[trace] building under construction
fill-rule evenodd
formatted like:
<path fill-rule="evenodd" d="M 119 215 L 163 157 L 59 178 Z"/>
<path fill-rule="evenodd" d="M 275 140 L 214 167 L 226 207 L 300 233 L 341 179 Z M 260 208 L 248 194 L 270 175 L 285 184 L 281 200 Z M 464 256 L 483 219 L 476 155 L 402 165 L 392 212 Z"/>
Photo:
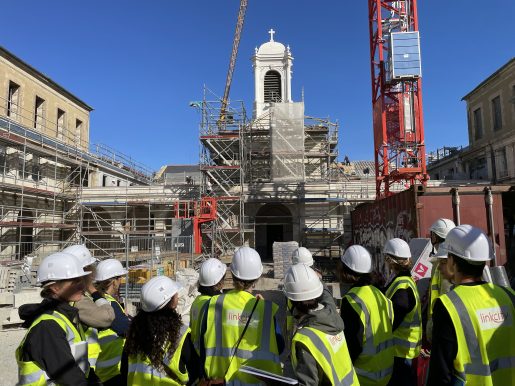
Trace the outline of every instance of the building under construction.
<path fill-rule="evenodd" d="M 188 184 L 169 186 L 153 184 L 153 172 L 132 159 L 104 145 L 90 145 L 89 140 L 89 114 L 92 108 L 49 78 L 6 50 L 0 48 L 0 86 L 7 97 L 0 97 L 0 184 L 1 188 L 0 215 L 0 258 L 7 265 L 16 264 L 27 257 L 37 260 L 72 243 L 84 242 L 97 257 L 120 256 L 136 261 L 148 258 L 149 253 L 160 259 L 168 255 L 193 254 L 193 241 L 192 218 L 195 214 L 199 188 Z M 6 282 L 2 279 L 1 287 L 5 290 Z"/>
<path fill-rule="evenodd" d="M 105 145 L 90 145 L 89 140 L 89 114 L 92 108 L 49 78 L 5 49 L 0 49 L 0 87 L 6 90 L 0 104 L 0 181 L 2 188 L 0 210 L 0 255 L 3 262 L 22 261 L 26 256 L 38 259 L 71 243 L 84 242 L 97 257 L 115 256 L 137 262 L 154 257 L 158 260 L 169 256 L 230 255 L 237 246 L 247 244 L 255 247 L 266 258 L 271 258 L 273 241 L 295 241 L 310 248 L 317 257 L 336 257 L 350 236 L 348 225 L 351 204 L 373 198 L 373 190 L 358 177 L 349 177 L 350 171 L 337 162 L 338 125 L 326 119 L 305 116 L 303 102 L 293 102 L 291 96 L 291 76 L 292 56 L 289 48 L 271 39 L 260 47 L 253 57 L 255 73 L 255 98 L 252 119 L 248 118 L 242 103 L 231 103 L 224 120 L 220 120 L 220 100 L 209 101 L 207 96 L 197 104 L 201 112 L 200 139 L 202 146 L 200 161 L 201 178 L 161 179 L 142 165 Z"/>
<path fill-rule="evenodd" d="M 368 191 L 368 181 L 358 178 L 352 180 L 342 164 L 338 163 L 338 124 L 327 119 L 310 117 L 305 114 L 304 102 L 294 102 L 291 96 L 292 56 L 290 48 L 274 40 L 272 30 L 270 40 L 257 48 L 253 57 L 255 88 L 252 119 L 248 119 L 242 102 L 232 103 L 222 115 L 223 101 L 211 101 L 207 95 L 202 102 L 195 103 L 201 112 L 200 137 L 202 147 L 200 165 L 202 173 L 201 194 L 216 198 L 218 216 L 215 221 L 207 223 L 202 230 L 205 252 L 217 255 L 231 255 L 235 247 L 245 244 L 255 247 L 263 258 L 271 260 L 273 243 L 277 241 L 295 241 L 311 250 L 315 258 L 339 257 L 343 246 L 350 240 L 350 210 L 356 202 L 362 202 L 374 196 L 373 187 Z"/>

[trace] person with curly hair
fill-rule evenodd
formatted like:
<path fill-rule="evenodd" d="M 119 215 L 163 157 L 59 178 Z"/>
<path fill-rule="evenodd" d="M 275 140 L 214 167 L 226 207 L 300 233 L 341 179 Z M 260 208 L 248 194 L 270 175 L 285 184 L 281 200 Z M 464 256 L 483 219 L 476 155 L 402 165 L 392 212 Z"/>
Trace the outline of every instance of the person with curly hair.
<path fill-rule="evenodd" d="M 191 341 L 190 329 L 182 324 L 181 316 L 177 311 L 179 285 L 168 277 L 159 276 L 153 278 L 142 287 L 141 296 L 142 308 L 132 321 L 126 340 L 121 363 L 121 384 L 134 385 L 189 385 L 193 383 L 199 378 L 200 368 L 200 361 Z"/>

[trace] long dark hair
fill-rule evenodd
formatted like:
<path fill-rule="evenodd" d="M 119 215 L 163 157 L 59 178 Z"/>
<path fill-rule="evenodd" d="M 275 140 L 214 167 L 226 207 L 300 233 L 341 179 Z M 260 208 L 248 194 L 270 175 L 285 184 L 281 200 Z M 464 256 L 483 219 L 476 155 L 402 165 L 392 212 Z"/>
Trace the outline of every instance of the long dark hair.
<path fill-rule="evenodd" d="M 170 309 L 167 304 L 163 309 L 153 312 L 146 312 L 141 309 L 132 321 L 127 336 L 124 349 L 129 356 L 134 355 L 142 354 L 148 357 L 153 367 L 160 371 L 164 371 L 163 358 L 167 351 L 176 349 L 179 342 L 180 329 L 182 324 L 182 319 L 175 309 Z"/>
<path fill-rule="evenodd" d="M 340 261 L 338 261 L 337 266 L 337 275 L 340 281 L 350 284 L 360 286 L 372 285 L 379 288 L 383 286 L 384 282 L 381 275 L 380 275 L 375 271 L 368 273 L 358 273 L 352 270 Z"/>

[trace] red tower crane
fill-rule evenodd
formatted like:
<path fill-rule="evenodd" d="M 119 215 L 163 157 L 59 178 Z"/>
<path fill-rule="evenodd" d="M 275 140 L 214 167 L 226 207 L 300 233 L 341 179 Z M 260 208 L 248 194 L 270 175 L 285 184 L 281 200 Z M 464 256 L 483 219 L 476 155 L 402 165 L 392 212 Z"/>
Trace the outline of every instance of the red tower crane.
<path fill-rule="evenodd" d="M 369 18 L 372 94 L 374 145 L 374 151 L 376 174 L 376 198 L 392 195 L 391 186 L 396 183 L 402 183 L 412 185 L 418 182 L 426 184 L 428 177 L 426 167 L 422 101 L 420 50 L 418 27 L 417 0 L 392 1 L 388 0 L 368 0 Z"/>

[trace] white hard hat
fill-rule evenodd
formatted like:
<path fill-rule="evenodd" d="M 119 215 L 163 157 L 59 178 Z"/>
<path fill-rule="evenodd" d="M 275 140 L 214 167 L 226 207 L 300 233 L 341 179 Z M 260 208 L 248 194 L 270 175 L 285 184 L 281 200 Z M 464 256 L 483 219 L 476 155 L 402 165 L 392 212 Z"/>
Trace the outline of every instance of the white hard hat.
<path fill-rule="evenodd" d="M 304 247 L 299 247 L 293 252 L 292 259 L 292 264 L 296 264 L 300 263 L 305 264 L 310 267 L 313 266 L 314 262 L 311 252 L 306 248 Z"/>
<path fill-rule="evenodd" d="M 241 280 L 255 280 L 259 278 L 263 272 L 263 268 L 260 257 L 257 251 L 249 247 L 243 246 L 238 249 L 234 254 L 230 267 L 232 274 L 237 278 Z"/>
<path fill-rule="evenodd" d="M 311 268 L 304 264 L 295 264 L 290 267 L 285 276 L 284 281 L 284 292 L 287 298 L 293 301 L 305 301 L 315 299 L 321 296 L 323 289 L 323 285 L 315 271 Z"/>
<path fill-rule="evenodd" d="M 372 259 L 370 253 L 365 248 L 360 245 L 353 245 L 347 248 L 340 260 L 350 269 L 355 272 L 360 273 L 370 273 L 372 270 Z"/>
<path fill-rule="evenodd" d="M 409 246 L 407 242 L 399 238 L 394 238 L 387 241 L 384 246 L 383 253 L 388 254 L 395 257 L 403 259 L 407 259 L 411 258 L 411 252 Z"/>
<path fill-rule="evenodd" d="M 438 249 L 436 254 L 430 257 L 429 261 L 432 263 L 434 263 L 440 259 L 447 259 L 448 257 L 448 251 L 447 244 L 448 243 L 444 242 L 443 243 L 439 245 Z"/>
<path fill-rule="evenodd" d="M 168 277 L 164 276 L 156 276 L 143 285 L 141 292 L 141 298 L 142 310 L 146 312 L 152 312 L 157 311 L 163 308 L 181 288 L 179 284 Z"/>
<path fill-rule="evenodd" d="M 81 244 L 72 245 L 65 248 L 62 252 L 68 253 L 74 255 L 79 261 L 83 267 L 89 266 L 97 261 L 91 254 L 89 250 L 85 245 Z"/>
<path fill-rule="evenodd" d="M 203 262 L 200 268 L 199 273 L 199 284 L 203 286 L 210 287 L 215 285 L 219 283 L 225 275 L 227 267 L 218 259 L 214 258 L 210 258 Z"/>
<path fill-rule="evenodd" d="M 96 272 L 94 280 L 97 282 L 101 282 L 109 279 L 125 275 L 127 274 L 127 270 L 123 268 L 121 262 L 115 259 L 107 259 L 102 261 L 97 265 Z"/>
<path fill-rule="evenodd" d="M 441 219 L 436 220 L 431 226 L 429 230 L 437 235 L 443 239 L 447 237 L 448 232 L 456 226 L 454 222 L 452 220 L 444 218 L 439 218 Z"/>
<path fill-rule="evenodd" d="M 475 262 L 480 263 L 493 259 L 493 252 L 488 238 L 480 229 L 469 225 L 465 224 L 456 227 L 449 232 L 446 239 L 447 248 L 448 252 L 461 258 L 471 263 Z"/>
<path fill-rule="evenodd" d="M 44 283 L 50 281 L 55 281 L 72 279 L 85 276 L 92 272 L 84 271 L 83 267 L 77 258 L 72 254 L 61 252 L 57 252 L 46 257 L 41 263 L 38 269 L 37 276 L 37 283 Z"/>

